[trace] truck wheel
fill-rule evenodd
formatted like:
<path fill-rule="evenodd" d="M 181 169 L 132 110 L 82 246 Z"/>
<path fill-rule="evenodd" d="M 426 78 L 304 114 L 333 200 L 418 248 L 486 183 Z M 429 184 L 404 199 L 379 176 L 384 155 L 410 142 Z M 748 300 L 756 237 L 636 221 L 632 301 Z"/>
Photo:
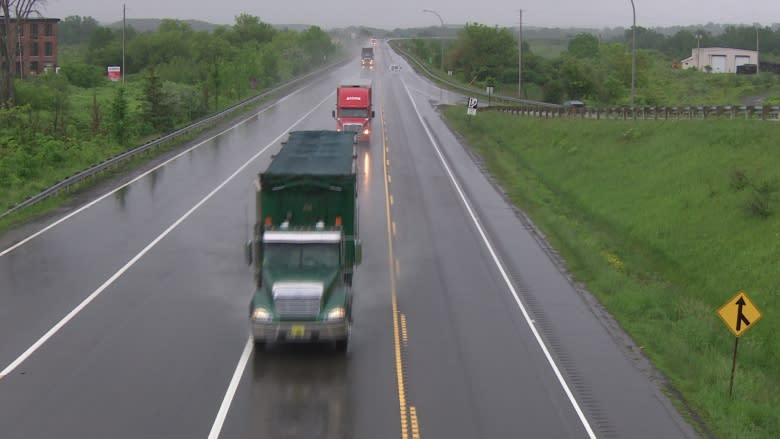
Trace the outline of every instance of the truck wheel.
<path fill-rule="evenodd" d="M 347 353 L 349 346 L 349 341 L 351 337 L 351 328 L 352 324 L 350 318 L 347 328 L 347 333 L 345 338 L 341 340 L 336 341 L 335 344 L 336 349 L 340 352 Z"/>

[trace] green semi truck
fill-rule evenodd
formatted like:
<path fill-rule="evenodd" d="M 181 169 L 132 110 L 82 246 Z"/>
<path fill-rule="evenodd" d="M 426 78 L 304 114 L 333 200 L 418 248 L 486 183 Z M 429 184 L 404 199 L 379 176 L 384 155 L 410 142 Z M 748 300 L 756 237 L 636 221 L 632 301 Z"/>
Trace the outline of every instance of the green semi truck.
<path fill-rule="evenodd" d="M 346 351 L 352 322 L 352 281 L 354 270 L 361 260 L 361 246 L 358 236 L 358 209 L 354 134 L 334 131 L 294 131 L 256 182 L 257 217 L 252 240 L 247 246 L 248 261 L 253 264 L 257 286 L 250 305 L 251 327 L 256 346 L 261 347 L 269 342 L 314 341 L 330 341 Z"/>

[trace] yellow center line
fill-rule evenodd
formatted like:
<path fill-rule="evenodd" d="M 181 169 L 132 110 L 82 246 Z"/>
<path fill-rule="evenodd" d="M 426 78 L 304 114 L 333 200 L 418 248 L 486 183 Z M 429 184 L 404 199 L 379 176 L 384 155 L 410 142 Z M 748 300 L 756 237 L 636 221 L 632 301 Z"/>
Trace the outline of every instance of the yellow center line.
<path fill-rule="evenodd" d="M 393 266 L 394 257 L 392 233 L 391 227 L 392 221 L 390 206 L 392 202 L 392 196 L 389 191 L 388 176 L 388 166 L 386 138 L 383 135 L 384 173 L 385 176 L 384 181 L 386 200 L 387 232 L 388 242 L 388 256 L 391 290 L 391 296 L 393 323 L 393 337 L 399 406 L 401 429 L 401 439 L 409 439 L 408 428 L 407 404 L 405 390 L 405 381 L 403 373 L 403 363 L 401 349 L 399 322 L 399 315 L 397 301 L 396 281 Z M 380 123 L 384 128 L 384 111 L 380 111 Z M 383 88 L 379 88 L 383 93 Z"/>
<path fill-rule="evenodd" d="M 412 435 L 412 439 L 420 439 L 420 435 L 418 422 L 417 418 L 416 407 L 411 405 L 410 410 L 411 425 Z"/>
<path fill-rule="evenodd" d="M 401 313 L 401 334 L 404 345 L 408 344 L 408 338 L 407 323 L 405 314 Z"/>

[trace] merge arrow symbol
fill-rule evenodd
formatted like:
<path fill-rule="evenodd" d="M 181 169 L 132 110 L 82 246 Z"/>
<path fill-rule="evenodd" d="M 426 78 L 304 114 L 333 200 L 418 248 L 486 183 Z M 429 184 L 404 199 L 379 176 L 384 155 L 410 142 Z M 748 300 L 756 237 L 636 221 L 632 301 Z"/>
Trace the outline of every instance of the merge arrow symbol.
<path fill-rule="evenodd" d="M 736 331 L 740 331 L 742 323 L 743 321 L 748 327 L 751 323 L 743 313 L 742 309 L 746 304 L 744 297 L 741 297 L 734 303 L 738 306 L 737 315 Z"/>

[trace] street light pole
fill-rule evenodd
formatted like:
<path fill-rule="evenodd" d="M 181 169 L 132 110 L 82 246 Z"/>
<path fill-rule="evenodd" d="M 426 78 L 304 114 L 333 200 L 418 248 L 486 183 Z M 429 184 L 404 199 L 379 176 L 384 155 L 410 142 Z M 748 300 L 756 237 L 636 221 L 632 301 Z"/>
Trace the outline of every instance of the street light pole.
<path fill-rule="evenodd" d="M 444 50 L 443 43 L 444 24 L 443 20 L 439 14 L 436 11 L 427 9 L 423 9 L 422 12 L 425 13 L 431 13 L 437 16 L 437 17 L 440 21 L 441 26 L 442 30 L 442 34 L 440 38 L 441 53 L 440 64 L 440 69 L 443 71 Z"/>
<path fill-rule="evenodd" d="M 635 9 L 634 0 L 631 0 L 632 9 L 633 15 L 632 38 L 632 68 L 631 91 L 631 107 L 633 111 L 635 101 L 635 92 L 636 70 L 636 13 Z"/>
<path fill-rule="evenodd" d="M 700 41 L 702 37 L 703 36 L 699 33 L 696 34 L 697 44 L 696 67 L 698 71 L 701 71 L 700 58 Z"/>

